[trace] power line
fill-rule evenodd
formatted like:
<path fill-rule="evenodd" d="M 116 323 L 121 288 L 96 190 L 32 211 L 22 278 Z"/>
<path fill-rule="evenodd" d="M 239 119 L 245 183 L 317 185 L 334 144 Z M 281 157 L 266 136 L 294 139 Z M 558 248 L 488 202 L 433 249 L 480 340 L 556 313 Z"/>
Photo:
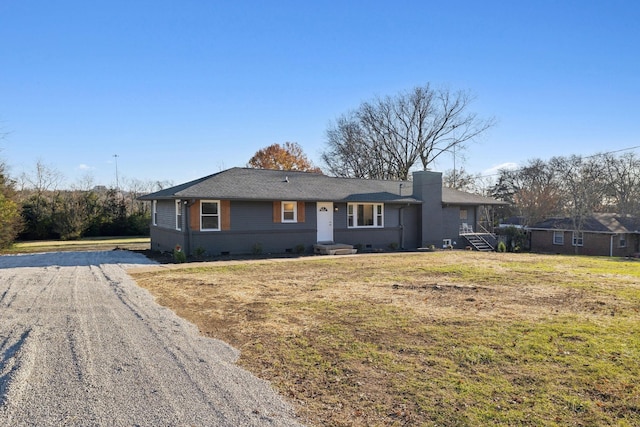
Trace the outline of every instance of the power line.
<path fill-rule="evenodd" d="M 636 146 L 631 147 L 615 150 L 607 152 L 599 153 L 594 154 L 589 156 L 585 156 L 585 158 L 589 158 L 596 157 L 600 155 L 614 154 L 615 153 L 632 150 L 635 149 L 640 148 L 640 145 Z"/>
<path fill-rule="evenodd" d="M 598 153 L 587 156 L 584 156 L 584 158 L 591 158 L 603 155 L 613 154 L 616 153 L 632 150 L 640 148 L 640 145 L 630 147 L 614 150 L 606 152 Z M 496 176 L 500 176 L 500 172 L 497 172 L 497 173 L 485 175 L 477 176 L 477 178 L 487 178 Z"/>

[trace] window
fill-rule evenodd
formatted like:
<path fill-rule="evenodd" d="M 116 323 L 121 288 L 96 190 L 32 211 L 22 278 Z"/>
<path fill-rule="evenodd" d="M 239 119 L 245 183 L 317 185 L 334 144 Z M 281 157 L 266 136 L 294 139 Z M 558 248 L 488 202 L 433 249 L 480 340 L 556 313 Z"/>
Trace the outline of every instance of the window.
<path fill-rule="evenodd" d="M 182 228 L 182 205 L 181 200 L 176 200 L 175 205 L 176 228 L 176 230 L 181 230 Z"/>
<path fill-rule="evenodd" d="M 583 232 L 579 232 L 575 231 L 573 232 L 572 241 L 572 245 L 575 246 L 583 246 Z"/>
<path fill-rule="evenodd" d="M 157 200 L 153 200 L 152 203 L 152 224 L 155 226 L 157 226 L 158 213 L 157 212 Z"/>
<path fill-rule="evenodd" d="M 468 218 L 468 213 L 467 209 L 460 209 L 460 220 L 465 220 L 465 222 Z"/>
<path fill-rule="evenodd" d="M 220 231 L 220 205 L 219 201 L 215 201 L 203 200 L 200 204 L 200 231 Z"/>
<path fill-rule="evenodd" d="M 620 236 L 619 234 L 619 247 L 621 248 L 625 248 L 627 245 L 626 236 L 625 234 L 621 234 Z"/>
<path fill-rule="evenodd" d="M 564 245 L 564 232 L 560 231 L 554 231 L 553 234 L 553 244 L 556 245 Z"/>
<path fill-rule="evenodd" d="M 368 204 L 348 204 L 347 213 L 347 223 L 349 228 L 368 227 L 383 227 L 383 204 Z"/>
<path fill-rule="evenodd" d="M 282 204 L 282 210 L 281 208 L 282 215 L 281 222 L 297 222 L 297 203 L 290 201 L 283 201 Z"/>

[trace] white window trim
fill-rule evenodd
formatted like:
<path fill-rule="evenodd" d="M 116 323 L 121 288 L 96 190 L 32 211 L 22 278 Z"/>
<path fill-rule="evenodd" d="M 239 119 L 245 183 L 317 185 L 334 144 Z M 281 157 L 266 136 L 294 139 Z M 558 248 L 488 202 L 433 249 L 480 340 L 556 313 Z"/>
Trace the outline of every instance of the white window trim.
<path fill-rule="evenodd" d="M 175 201 L 175 226 L 176 230 L 182 230 L 182 201 L 179 199 Z"/>
<path fill-rule="evenodd" d="M 619 248 L 626 248 L 627 246 L 627 239 L 625 234 L 620 234 L 619 237 L 618 242 L 619 240 Z"/>
<path fill-rule="evenodd" d="M 221 204 L 219 200 L 200 200 L 200 231 L 221 231 Z M 217 216 L 218 220 L 218 228 L 203 228 L 203 216 L 212 217 Z M 203 214 L 202 208 L 204 203 L 216 203 L 218 208 L 217 209 L 217 214 Z"/>
<path fill-rule="evenodd" d="M 584 244 L 584 234 L 583 232 L 573 231 L 572 234 L 572 246 L 577 246 L 582 247 Z"/>
<path fill-rule="evenodd" d="M 152 203 L 152 224 L 153 226 L 157 226 L 157 218 L 158 214 L 157 209 L 157 200 L 153 200 Z"/>
<path fill-rule="evenodd" d="M 347 208 L 347 228 L 384 228 L 384 204 L 380 203 L 348 203 Z M 358 225 L 358 205 L 372 205 L 374 208 L 373 216 L 374 224 L 372 225 L 364 225 L 362 226 Z M 380 223 L 378 223 L 378 207 L 380 207 L 381 213 Z M 349 218 L 351 215 L 353 218 L 353 225 L 349 225 Z M 350 215 L 350 207 L 352 212 Z"/>
<path fill-rule="evenodd" d="M 281 204 L 281 222 L 284 223 L 297 223 L 297 202 L 293 201 L 282 201 Z M 293 219 L 285 219 L 285 204 L 292 204 L 293 206 Z"/>
<path fill-rule="evenodd" d="M 553 238 L 552 243 L 555 245 L 564 245 L 564 231 L 554 231 L 553 234 Z M 556 236 L 560 236 L 560 238 L 558 242 L 556 240 Z"/>

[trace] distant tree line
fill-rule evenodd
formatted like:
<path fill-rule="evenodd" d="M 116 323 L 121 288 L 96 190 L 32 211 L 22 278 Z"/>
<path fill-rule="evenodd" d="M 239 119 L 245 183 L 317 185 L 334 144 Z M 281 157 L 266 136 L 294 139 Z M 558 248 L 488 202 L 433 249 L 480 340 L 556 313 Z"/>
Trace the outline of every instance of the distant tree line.
<path fill-rule="evenodd" d="M 581 230 L 585 219 L 594 213 L 616 213 L 622 215 L 640 216 L 640 157 L 633 153 L 619 154 L 602 154 L 586 157 L 576 155 L 565 157 L 554 157 L 547 161 L 536 159 L 530 160 L 523 166 L 514 170 L 502 170 L 490 191 L 490 195 L 498 199 L 510 202 L 510 206 L 503 207 L 499 217 L 520 216 L 526 225 L 531 225 L 542 220 L 553 217 L 567 217 L 573 219 L 575 228 Z"/>
<path fill-rule="evenodd" d="M 122 180 L 126 183 L 119 189 L 93 185 L 91 177 L 69 189 L 58 189 L 62 174 L 38 161 L 32 174 L 23 174 L 18 183 L 18 197 L 21 207 L 22 227 L 18 237 L 22 240 L 56 239 L 71 240 L 83 237 L 149 235 L 150 211 L 149 204 L 137 200 L 138 196 L 160 189 L 170 184 L 165 182 L 144 182 L 137 180 Z"/>
<path fill-rule="evenodd" d="M 149 235 L 150 209 L 148 204 L 137 200 L 138 196 L 163 188 L 172 184 L 167 182 L 143 182 L 136 180 L 125 180 L 125 185 L 119 189 L 93 185 L 92 180 L 88 178 L 69 189 L 58 189 L 63 177 L 60 173 L 39 161 L 31 174 L 24 173 L 16 180 L 9 178 L 4 163 L 0 163 L 0 247 L 9 247 L 16 239 L 23 240 L 60 239 L 71 240 L 83 237 L 106 236 Z"/>
<path fill-rule="evenodd" d="M 26 191 L 19 195 L 25 198 L 22 202 L 22 218 L 23 226 L 18 238 L 22 240 L 34 240 L 51 239 L 74 240 L 82 237 L 105 236 L 149 235 L 150 214 L 146 205 L 139 202 L 132 203 L 132 194 L 111 189 L 99 190 L 61 190 L 40 192 Z"/>

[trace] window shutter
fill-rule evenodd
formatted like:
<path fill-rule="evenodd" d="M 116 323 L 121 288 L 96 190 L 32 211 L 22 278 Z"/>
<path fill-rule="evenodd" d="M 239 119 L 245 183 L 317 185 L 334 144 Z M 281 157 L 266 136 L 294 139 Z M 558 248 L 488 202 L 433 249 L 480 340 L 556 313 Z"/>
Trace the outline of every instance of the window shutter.
<path fill-rule="evenodd" d="M 305 221 L 305 202 L 297 202 L 297 222 L 302 223 L 306 222 Z"/>
<path fill-rule="evenodd" d="M 279 201 L 274 201 L 273 204 L 273 222 L 276 223 L 280 223 L 281 221 L 281 202 Z"/>
<path fill-rule="evenodd" d="M 231 228 L 230 224 L 231 220 L 230 213 L 230 200 L 221 200 L 220 203 L 221 226 L 221 230 L 230 230 Z"/>
<path fill-rule="evenodd" d="M 198 200 L 189 207 L 190 211 L 189 212 L 189 222 L 190 222 L 189 226 L 191 230 L 196 231 L 200 231 L 200 201 Z"/>

